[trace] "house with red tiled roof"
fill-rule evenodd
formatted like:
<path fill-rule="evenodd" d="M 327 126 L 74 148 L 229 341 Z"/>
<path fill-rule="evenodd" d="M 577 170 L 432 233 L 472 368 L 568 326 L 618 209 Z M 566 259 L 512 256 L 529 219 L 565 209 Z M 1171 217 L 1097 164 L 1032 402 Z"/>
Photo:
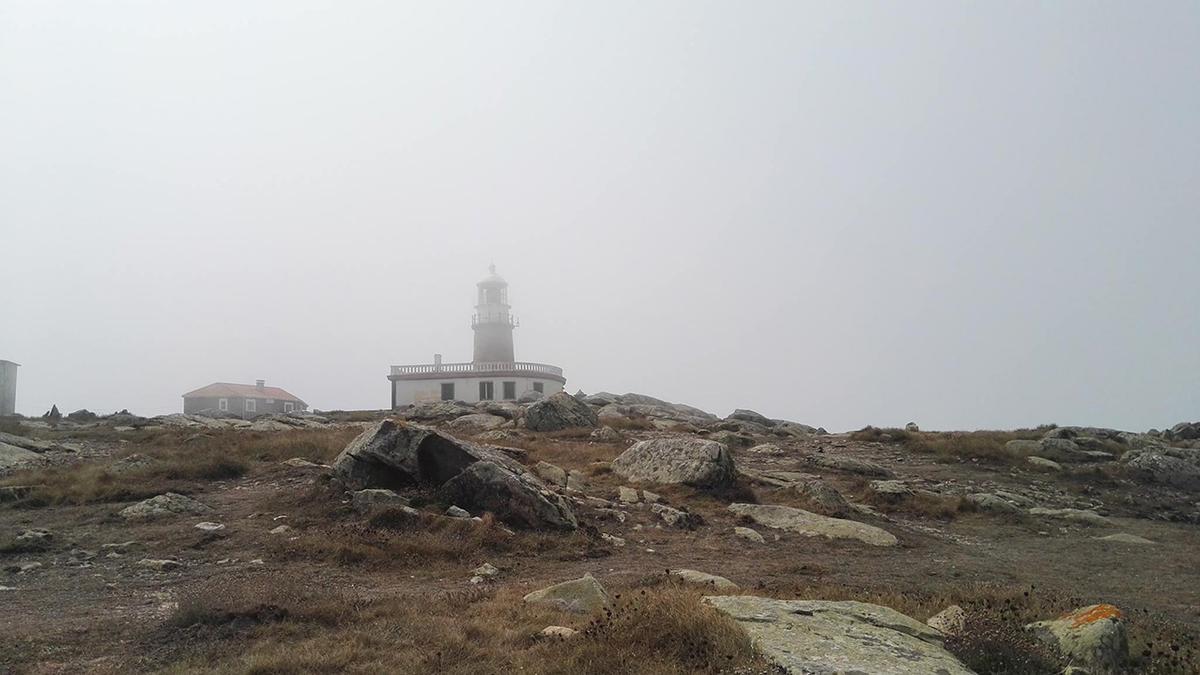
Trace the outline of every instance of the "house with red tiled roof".
<path fill-rule="evenodd" d="M 307 410 L 307 403 L 282 388 L 265 386 L 265 380 L 257 380 L 254 385 L 227 383 L 214 383 L 193 391 L 183 394 L 184 414 L 194 414 L 204 411 L 220 411 L 248 419 L 264 414 L 297 412 Z"/>

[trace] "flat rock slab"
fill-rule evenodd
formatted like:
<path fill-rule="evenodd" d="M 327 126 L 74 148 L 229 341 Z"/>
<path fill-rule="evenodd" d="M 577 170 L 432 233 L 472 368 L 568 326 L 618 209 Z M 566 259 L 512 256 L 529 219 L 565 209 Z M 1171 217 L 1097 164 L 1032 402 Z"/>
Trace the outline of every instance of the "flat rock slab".
<path fill-rule="evenodd" d="M 736 515 L 749 517 L 760 525 L 794 532 L 807 536 L 822 536 L 833 539 L 852 539 L 876 546 L 893 546 L 897 544 L 896 537 L 883 529 L 855 521 L 824 516 L 797 508 L 785 506 L 736 503 L 729 506 L 729 510 Z"/>
<path fill-rule="evenodd" d="M 845 602 L 771 599 L 752 596 L 707 596 L 703 602 L 732 617 L 746 631 L 759 653 L 789 674 L 826 675 L 861 673 L 968 675 L 973 673 L 942 647 L 943 633 L 887 607 L 851 601 Z"/>
<path fill-rule="evenodd" d="M 1155 545 L 1156 542 L 1139 536 L 1127 533 L 1120 533 L 1095 538 L 1098 540 L 1119 543 L 1142 545 Z"/>
<path fill-rule="evenodd" d="M 1067 520 L 1089 525 L 1106 525 L 1111 524 L 1110 519 L 1095 512 L 1090 510 L 1067 508 L 1056 509 L 1041 507 L 1030 508 L 1028 512 L 1032 515 L 1043 516 Z"/>

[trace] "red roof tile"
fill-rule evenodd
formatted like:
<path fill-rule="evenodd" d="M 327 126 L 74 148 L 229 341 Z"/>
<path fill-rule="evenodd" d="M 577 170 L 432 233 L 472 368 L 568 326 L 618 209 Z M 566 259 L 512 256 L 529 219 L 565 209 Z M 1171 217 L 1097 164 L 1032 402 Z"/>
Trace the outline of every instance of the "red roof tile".
<path fill-rule="evenodd" d="M 301 399 L 280 388 L 265 386 L 260 388 L 255 385 L 251 385 L 228 383 L 214 383 L 199 389 L 183 394 L 183 398 L 200 397 L 229 398 L 234 397 L 265 399 L 274 399 L 304 403 Z"/>

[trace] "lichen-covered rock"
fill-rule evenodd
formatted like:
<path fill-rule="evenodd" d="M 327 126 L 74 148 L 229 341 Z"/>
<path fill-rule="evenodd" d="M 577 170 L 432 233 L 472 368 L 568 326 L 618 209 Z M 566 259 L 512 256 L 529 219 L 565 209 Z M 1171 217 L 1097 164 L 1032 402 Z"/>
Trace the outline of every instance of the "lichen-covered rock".
<path fill-rule="evenodd" d="M 681 529 L 693 529 L 699 526 L 702 522 L 701 517 L 695 514 L 659 503 L 653 503 L 650 508 L 653 513 L 659 516 L 662 521 L 670 527 Z"/>
<path fill-rule="evenodd" d="M 1022 508 L 1008 500 L 996 494 L 988 493 L 974 493 L 966 496 L 965 501 L 970 504 L 979 511 L 986 511 L 996 513 L 1006 513 L 1015 514 L 1022 513 Z"/>
<path fill-rule="evenodd" d="M 525 603 L 548 606 L 563 611 L 581 614 L 597 613 L 612 606 L 612 601 L 603 586 L 589 574 L 581 578 L 563 582 L 530 593 L 523 597 Z"/>
<path fill-rule="evenodd" d="M 1112 523 L 1108 518 L 1090 510 L 1067 508 L 1056 509 L 1043 507 L 1035 507 L 1028 510 L 1033 515 L 1043 516 L 1067 520 L 1088 525 L 1107 525 Z"/>
<path fill-rule="evenodd" d="M 488 511 L 504 522 L 522 528 L 572 530 L 578 526 L 574 513 L 562 496 L 548 489 L 527 472 L 514 472 L 492 461 L 477 461 L 444 484 L 437 493 L 443 501 L 466 505 L 475 511 Z"/>
<path fill-rule="evenodd" d="M 1134 476 L 1146 482 L 1193 490 L 1200 490 L 1200 449 L 1167 447 L 1159 445 L 1147 445 L 1140 448 L 1128 451 L 1121 457 L 1121 461 Z"/>
<path fill-rule="evenodd" d="M 740 526 L 736 526 L 734 529 L 734 534 L 740 538 L 759 544 L 765 544 L 765 538 L 758 532 L 750 528 Z"/>
<path fill-rule="evenodd" d="M 446 426 L 451 430 L 459 432 L 488 431 L 498 428 L 508 423 L 507 419 L 497 415 L 486 413 L 475 413 L 466 415 L 454 419 Z"/>
<path fill-rule="evenodd" d="M 774 505 L 736 503 L 729 506 L 729 511 L 739 516 L 744 516 L 763 526 L 794 532 L 806 536 L 821 536 L 833 539 L 852 539 L 876 546 L 893 546 L 897 544 L 896 537 L 883 529 L 855 521 L 828 517 L 793 507 Z"/>
<path fill-rule="evenodd" d="M 1037 622 L 1026 626 L 1037 638 L 1057 649 L 1063 656 L 1095 673 L 1121 673 L 1128 659 L 1128 645 L 1125 627 L 1121 611 L 1115 606 L 1108 604 L 1097 604 L 1077 609 L 1056 619 Z"/>
<path fill-rule="evenodd" d="M 498 448 L 461 441 L 431 428 L 385 420 L 368 428 L 348 445 L 334 462 L 334 474 L 352 486 L 361 488 L 384 487 L 411 484 L 436 489 L 444 500 L 475 511 L 490 511 L 503 521 L 519 527 L 562 529 L 573 529 L 576 525 L 575 517 L 566 501 L 551 491 L 521 465 Z"/>
<path fill-rule="evenodd" d="M 600 424 L 596 412 L 587 404 L 564 392 L 558 392 L 529 406 L 525 415 L 526 428 L 535 431 L 556 431 L 570 428 L 589 427 L 596 427 Z"/>
<path fill-rule="evenodd" d="M 685 582 L 693 584 L 710 586 L 721 591 L 728 591 L 735 590 L 739 588 L 737 584 L 724 577 L 690 569 L 673 569 L 669 571 L 669 575 Z"/>
<path fill-rule="evenodd" d="M 356 491 L 351 495 L 351 505 L 355 511 L 365 514 L 381 509 L 390 508 L 398 508 L 408 506 L 409 500 L 391 490 L 373 488 Z"/>
<path fill-rule="evenodd" d="M 682 483 L 698 487 L 718 488 L 732 485 L 736 475 L 734 461 L 727 448 L 719 443 L 703 439 L 686 437 L 670 437 L 640 441 L 629 448 L 612 462 L 612 471 L 628 480 L 668 484 Z"/>
<path fill-rule="evenodd" d="M 1032 466 L 1044 471 L 1049 471 L 1058 472 L 1064 470 L 1061 464 L 1052 460 L 1038 456 L 1027 456 L 1027 462 Z"/>
<path fill-rule="evenodd" d="M 942 647 L 943 633 L 887 607 L 852 601 L 779 600 L 752 596 L 707 596 L 703 602 L 732 617 L 746 631 L 758 652 L 785 672 L 797 675 L 832 675 L 842 673 L 887 673 L 893 675 L 971 675 L 971 671 Z"/>
<path fill-rule="evenodd" d="M 166 493 L 142 501 L 127 507 L 120 511 L 119 515 L 128 520 L 151 520 L 179 514 L 198 514 L 212 512 L 211 508 L 204 504 L 189 497 L 175 493 Z"/>
<path fill-rule="evenodd" d="M 808 462 L 820 467 L 860 475 L 887 478 L 893 477 L 894 473 L 889 469 L 871 461 L 842 455 L 830 454 L 821 454 L 808 457 Z"/>
<path fill-rule="evenodd" d="M 534 472 L 541 478 L 549 484 L 561 487 L 567 486 L 568 480 L 568 475 L 567 471 L 558 466 L 545 461 L 539 461 L 533 468 Z"/>
<path fill-rule="evenodd" d="M 926 622 L 927 625 L 947 635 L 960 635 L 965 631 L 966 625 L 966 612 L 958 605 L 950 605 L 940 612 L 929 618 Z"/>
<path fill-rule="evenodd" d="M 852 511 L 851 506 L 840 492 L 826 481 L 822 480 L 808 480 L 793 484 L 790 489 L 798 496 L 802 498 L 811 509 L 822 515 L 834 517 L 843 517 Z"/>

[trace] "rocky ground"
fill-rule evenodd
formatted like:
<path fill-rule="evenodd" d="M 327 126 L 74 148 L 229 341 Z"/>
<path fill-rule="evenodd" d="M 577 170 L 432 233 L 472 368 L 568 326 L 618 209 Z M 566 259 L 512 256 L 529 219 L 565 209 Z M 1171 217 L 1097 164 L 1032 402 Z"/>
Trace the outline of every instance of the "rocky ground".
<path fill-rule="evenodd" d="M 961 434 L 873 428 L 845 435 L 740 410 L 726 418 L 641 395 L 596 394 L 516 403 L 435 403 L 401 411 L 274 416 L 250 422 L 178 415 L 147 419 L 130 415 L 5 421 L 0 444 L 0 670 L 37 673 L 80 672 L 743 672 L 1199 672 L 1200 603 L 1200 424 L 1143 434 L 1077 427 Z"/>

